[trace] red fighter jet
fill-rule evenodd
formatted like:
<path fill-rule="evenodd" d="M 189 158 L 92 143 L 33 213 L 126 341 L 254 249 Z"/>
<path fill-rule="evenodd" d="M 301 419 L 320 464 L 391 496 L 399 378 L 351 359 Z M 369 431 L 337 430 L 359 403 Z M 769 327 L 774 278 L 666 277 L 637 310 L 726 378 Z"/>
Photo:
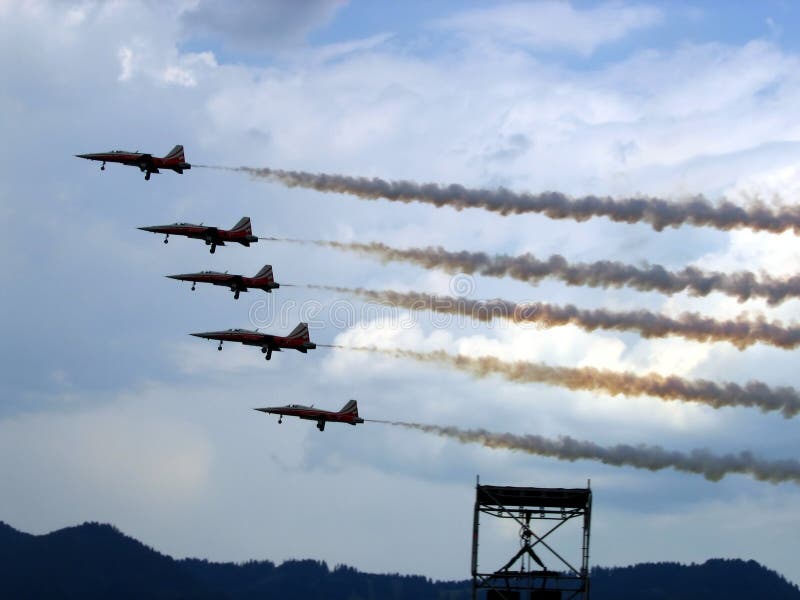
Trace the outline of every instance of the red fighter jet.
<path fill-rule="evenodd" d="M 268 293 L 280 287 L 280 284 L 275 282 L 273 276 L 273 270 L 271 265 L 266 265 L 253 277 L 247 277 L 242 275 L 223 273 L 212 271 L 204 271 L 196 273 L 169 275 L 165 277 L 183 281 L 192 281 L 191 291 L 195 291 L 196 282 L 209 283 L 219 286 L 229 287 L 234 294 L 234 299 L 238 299 L 241 292 L 247 292 L 249 288 L 261 289 Z"/>
<path fill-rule="evenodd" d="M 205 240 L 206 245 L 210 245 L 210 253 L 214 254 L 217 246 L 224 246 L 226 242 L 235 242 L 249 247 L 251 243 L 258 243 L 258 237 L 252 235 L 251 222 L 249 217 L 243 217 L 232 229 L 228 230 L 212 227 L 187 223 L 176 223 L 169 225 L 139 227 L 140 230 L 156 233 L 165 234 L 164 244 L 168 243 L 169 235 L 179 235 L 191 238 Z"/>
<path fill-rule="evenodd" d="M 277 407 L 258 408 L 254 410 L 266 413 L 279 415 L 278 423 L 281 424 L 283 416 L 295 416 L 301 419 L 317 421 L 317 427 L 320 431 L 324 431 L 326 422 L 334 422 L 347 423 L 354 426 L 359 423 L 363 423 L 364 419 L 359 417 L 357 404 L 356 400 L 349 400 L 340 411 L 328 411 L 314 408 L 313 406 L 306 406 L 293 404 L 285 406 Z"/>
<path fill-rule="evenodd" d="M 93 153 L 74 155 L 77 157 L 97 161 L 102 161 L 101 170 L 105 170 L 106 162 L 118 163 L 130 166 L 135 166 L 145 173 L 145 180 L 149 180 L 152 173 L 160 173 L 159 169 L 168 169 L 180 174 L 185 170 L 191 169 L 191 165 L 185 161 L 183 145 L 176 145 L 165 157 L 155 157 L 150 154 L 118 150 L 100 153 Z"/>
<path fill-rule="evenodd" d="M 241 329 L 231 329 L 224 331 L 197 333 L 189 334 L 193 336 L 220 341 L 217 349 L 221 351 L 224 341 L 238 342 L 250 346 L 258 346 L 265 355 L 266 360 L 270 360 L 274 350 L 278 352 L 284 349 L 292 349 L 303 353 L 316 348 L 316 344 L 310 341 L 309 332 L 307 323 L 300 323 L 289 335 L 285 337 L 266 334 L 256 331 Z"/>

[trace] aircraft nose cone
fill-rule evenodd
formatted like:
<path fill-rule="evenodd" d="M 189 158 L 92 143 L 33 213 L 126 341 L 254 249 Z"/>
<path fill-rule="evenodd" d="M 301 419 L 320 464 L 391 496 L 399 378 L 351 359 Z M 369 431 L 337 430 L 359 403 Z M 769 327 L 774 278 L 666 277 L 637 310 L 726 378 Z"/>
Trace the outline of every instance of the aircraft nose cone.
<path fill-rule="evenodd" d="M 147 226 L 145 227 L 138 227 L 137 229 L 144 231 L 150 232 L 154 232 L 154 229 L 156 229 L 152 226 Z"/>
<path fill-rule="evenodd" d="M 266 408 L 255 408 L 253 409 L 260 412 L 264 412 L 264 413 L 268 412 L 268 409 Z"/>
<path fill-rule="evenodd" d="M 179 275 L 167 275 L 164 277 L 173 279 L 177 280 L 180 280 L 181 276 Z"/>
<path fill-rule="evenodd" d="M 202 338 L 206 337 L 206 334 L 202 333 L 190 333 L 189 335 L 196 337 Z"/>

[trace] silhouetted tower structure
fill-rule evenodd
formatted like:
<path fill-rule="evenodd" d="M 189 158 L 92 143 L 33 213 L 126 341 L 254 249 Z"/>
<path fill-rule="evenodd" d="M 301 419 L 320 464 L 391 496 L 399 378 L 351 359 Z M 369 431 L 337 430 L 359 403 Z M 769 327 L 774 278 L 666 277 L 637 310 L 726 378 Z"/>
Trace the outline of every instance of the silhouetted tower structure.
<path fill-rule="evenodd" d="M 589 600 L 589 549 L 592 495 L 590 487 L 573 489 L 495 486 L 481 485 L 478 478 L 474 515 L 472 557 L 473 600 Z M 521 547 L 505 564 L 495 571 L 487 571 L 479 567 L 479 529 L 481 515 L 514 520 L 519 524 Z M 582 517 L 582 537 L 581 564 L 577 566 L 572 564 L 545 539 L 566 523 Z M 546 567 L 536 550 L 541 552 L 545 547 L 549 551 L 547 560 L 557 559 L 555 569 Z"/>

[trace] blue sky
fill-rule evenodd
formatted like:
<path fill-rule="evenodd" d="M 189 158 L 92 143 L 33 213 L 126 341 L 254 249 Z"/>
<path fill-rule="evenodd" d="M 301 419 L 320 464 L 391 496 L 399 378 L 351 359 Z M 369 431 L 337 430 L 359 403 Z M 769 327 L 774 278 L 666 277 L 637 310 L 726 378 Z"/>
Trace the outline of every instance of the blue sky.
<path fill-rule="evenodd" d="M 270 262 L 277 281 L 449 293 L 452 276 L 397 263 L 388 265 L 327 249 L 260 242 L 251 248 L 220 248 L 215 255 L 185 239 L 166 245 L 135 227 L 183 220 L 229 226 L 249 214 L 256 235 L 381 242 L 402 247 L 440 244 L 449 249 L 629 262 L 795 274 L 800 263 L 795 236 L 685 227 L 663 231 L 595 219 L 581 224 L 527 215 L 506 218 L 476 210 L 456 211 L 315 193 L 203 168 L 144 180 L 136 169 L 83 162 L 72 155 L 118 147 L 162 154 L 181 142 L 193 164 L 259 166 L 577 194 L 652 194 L 678 199 L 701 192 L 714 199 L 794 203 L 800 184 L 800 132 L 795 115 L 800 93 L 795 3 L 388 3 L 331 1 L 211 3 L 190 1 L 169 3 L 100 2 L 0 4 L 2 162 L 0 184 L 3 332 L 0 420 L 0 520 L 37 533 L 87 520 L 108 521 L 166 553 L 219 560 L 319 558 L 372 571 L 401 571 L 441 578 L 467 578 L 474 476 L 489 483 L 572 487 L 591 479 L 596 499 L 591 563 L 612 566 L 648 560 L 700 561 L 712 557 L 754 558 L 800 583 L 794 552 L 799 528 L 797 485 L 767 485 L 739 475 L 714 483 L 671 471 L 653 473 L 583 461 L 571 463 L 488 449 L 375 425 L 317 430 L 307 422 L 276 423 L 251 408 L 297 401 L 333 409 L 356 397 L 364 416 L 586 439 L 603 444 L 647 442 L 681 450 L 703 447 L 722 453 L 749 449 L 771 459 L 798 455 L 797 422 L 751 410 L 713 409 L 649 398 L 612 397 L 468 376 L 424 364 L 321 349 L 306 355 L 282 353 L 266 364 L 259 352 L 230 345 L 221 353 L 188 332 L 250 326 L 259 293 L 250 292 L 235 302 L 225 290 L 200 285 L 196 292 L 162 276 L 207 268 L 252 274 Z M 356 301 L 327 292 L 285 287 L 269 298 L 282 317 L 263 328 L 287 333 L 309 309 L 318 314 L 311 338 L 323 343 L 363 343 L 488 354 L 513 359 L 796 386 L 796 353 L 758 345 L 749 349 L 565 327 L 532 330 L 497 324 L 445 326 L 426 313 L 375 319 Z M 764 302 L 573 287 L 546 280 L 535 287 L 516 281 L 475 277 L 473 296 L 625 310 L 643 308 L 676 315 L 689 310 L 724 318 L 746 312 L 794 322 L 797 301 L 770 308 Z M 486 551 L 502 565 L 517 531 L 487 531 Z M 334 310 L 346 305 L 356 319 L 338 327 Z M 438 503 L 453 508 L 444 516 L 425 507 Z"/>

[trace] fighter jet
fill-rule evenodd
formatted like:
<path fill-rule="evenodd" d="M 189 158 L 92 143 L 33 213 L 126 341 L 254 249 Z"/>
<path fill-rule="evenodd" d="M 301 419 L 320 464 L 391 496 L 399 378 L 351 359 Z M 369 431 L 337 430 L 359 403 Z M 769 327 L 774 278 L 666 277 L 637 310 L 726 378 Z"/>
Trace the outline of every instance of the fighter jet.
<path fill-rule="evenodd" d="M 133 152 L 121 150 L 115 150 L 107 152 L 82 154 L 74 155 L 77 157 L 97 161 L 102 161 L 101 170 L 105 170 L 106 162 L 118 163 L 130 166 L 135 166 L 145 173 L 145 180 L 149 180 L 152 173 L 160 173 L 159 169 L 170 169 L 181 175 L 184 170 L 191 170 L 191 165 L 185 161 L 183 145 L 176 145 L 165 157 L 155 157 L 147 153 Z"/>
<path fill-rule="evenodd" d="M 274 282 L 272 265 L 266 265 L 253 277 L 248 277 L 236 274 L 221 273 L 216 271 L 204 271 L 196 273 L 168 275 L 166 277 L 182 281 L 192 281 L 191 291 L 195 291 L 196 282 L 209 283 L 219 286 L 229 287 L 234 294 L 234 299 L 238 299 L 241 292 L 247 292 L 249 288 L 261 289 L 268 293 L 280 287 L 279 283 Z"/>
<path fill-rule="evenodd" d="M 252 235 L 250 217 L 243 217 L 232 229 L 228 230 L 208 226 L 185 223 L 176 223 L 169 225 L 142 227 L 138 229 L 155 233 L 165 234 L 164 244 L 168 244 L 169 235 L 179 235 L 191 238 L 205 240 L 206 245 L 210 245 L 210 253 L 214 254 L 217 246 L 224 246 L 226 242 L 235 242 L 249 247 L 251 243 L 258 243 L 258 237 Z"/>
<path fill-rule="evenodd" d="M 258 346 L 265 355 L 266 360 L 270 360 L 274 350 L 278 352 L 284 349 L 293 349 L 303 353 L 316 348 L 316 344 L 310 341 L 308 325 L 301 322 L 289 335 L 285 337 L 262 333 L 256 330 L 234 329 L 223 331 L 195 333 L 189 335 L 206 339 L 219 340 L 218 348 L 221 352 L 224 341 L 238 342 L 250 346 Z"/>
<path fill-rule="evenodd" d="M 283 416 L 295 416 L 301 419 L 317 421 L 317 427 L 320 431 L 324 431 L 326 422 L 335 422 L 348 423 L 354 426 L 359 423 L 363 423 L 364 419 L 359 417 L 357 404 L 357 400 L 349 400 L 339 412 L 316 409 L 312 406 L 306 406 L 294 404 L 278 407 L 256 408 L 255 410 L 270 414 L 279 414 L 278 424 L 282 423 Z"/>

